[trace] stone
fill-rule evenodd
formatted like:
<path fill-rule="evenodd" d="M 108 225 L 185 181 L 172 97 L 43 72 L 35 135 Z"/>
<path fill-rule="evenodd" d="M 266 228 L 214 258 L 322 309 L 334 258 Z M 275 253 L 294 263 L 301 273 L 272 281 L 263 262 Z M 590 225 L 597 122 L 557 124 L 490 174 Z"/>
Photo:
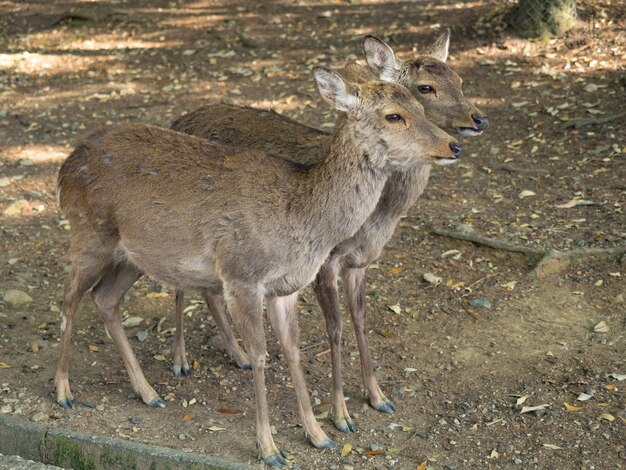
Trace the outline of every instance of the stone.
<path fill-rule="evenodd" d="M 31 297 L 26 293 L 20 290 L 15 289 L 11 289 L 6 291 L 3 297 L 3 301 L 14 306 L 20 306 L 25 305 L 33 301 L 32 297 Z"/>

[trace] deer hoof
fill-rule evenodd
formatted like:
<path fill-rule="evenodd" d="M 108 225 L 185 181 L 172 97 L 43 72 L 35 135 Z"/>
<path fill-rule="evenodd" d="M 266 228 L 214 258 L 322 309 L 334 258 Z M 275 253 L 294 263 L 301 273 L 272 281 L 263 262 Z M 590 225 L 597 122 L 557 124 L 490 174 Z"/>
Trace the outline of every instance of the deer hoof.
<path fill-rule="evenodd" d="M 58 401 L 59 405 L 64 409 L 68 409 L 72 408 L 75 403 L 75 399 L 72 397 L 68 397 L 66 398 Z"/>
<path fill-rule="evenodd" d="M 326 438 L 318 444 L 315 445 L 316 448 L 321 449 L 331 449 L 336 447 L 335 443 L 330 439 Z"/>
<path fill-rule="evenodd" d="M 249 363 L 245 363 L 241 365 L 240 364 L 240 368 L 244 370 L 252 370 L 252 366 L 251 363 L 247 362 Z"/>
<path fill-rule="evenodd" d="M 181 372 L 183 376 L 188 377 L 192 375 L 192 372 L 190 368 L 188 367 L 182 367 L 180 372 Z"/>
<path fill-rule="evenodd" d="M 265 464 L 271 467 L 283 467 L 287 465 L 287 462 L 281 452 L 277 452 L 263 458 Z"/>
<path fill-rule="evenodd" d="M 356 433 L 356 428 L 352 421 L 350 419 L 346 419 L 344 420 L 338 421 L 334 423 L 336 428 L 341 431 L 345 433 Z"/>
<path fill-rule="evenodd" d="M 157 396 L 157 397 L 151 400 L 148 404 L 150 407 L 159 408 L 165 408 L 166 406 L 164 400 Z"/>
<path fill-rule="evenodd" d="M 391 414 L 398 410 L 396 408 L 389 400 L 385 400 L 375 404 L 372 404 L 372 407 L 378 411 L 384 413 Z"/>
<path fill-rule="evenodd" d="M 191 375 L 192 374 L 191 369 L 187 366 L 173 366 L 172 370 L 173 370 L 175 377 L 188 376 L 187 377 Z"/>

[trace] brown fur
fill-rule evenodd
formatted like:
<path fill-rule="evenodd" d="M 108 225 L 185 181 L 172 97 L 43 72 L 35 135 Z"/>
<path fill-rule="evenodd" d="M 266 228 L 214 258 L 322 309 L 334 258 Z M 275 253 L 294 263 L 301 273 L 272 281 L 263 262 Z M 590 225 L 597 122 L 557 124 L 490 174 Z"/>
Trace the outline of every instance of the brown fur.
<path fill-rule="evenodd" d="M 253 150 L 240 150 L 181 133 L 142 124 L 128 124 L 90 136 L 66 159 L 59 173 L 59 202 L 71 225 L 71 271 L 66 283 L 63 313 L 66 322 L 62 340 L 61 355 L 55 379 L 58 402 L 69 407 L 72 401 L 68 377 L 69 346 L 74 315 L 82 294 L 93 287 L 92 296 L 129 372 L 132 386 L 146 403 L 159 405 L 163 403 L 145 379 L 122 328 L 118 310 L 121 298 L 143 272 L 177 289 L 196 289 L 215 295 L 223 289 L 232 318 L 241 335 L 252 366 L 256 398 L 257 436 L 261 455 L 270 465 L 283 463 L 270 433 L 264 381 L 265 343 L 262 321 L 262 299 L 267 298 L 268 312 L 289 363 L 304 429 L 316 447 L 328 447 L 332 444 L 314 418 L 299 361 L 299 342 L 295 305 L 297 291 L 312 281 L 331 249 L 354 234 L 373 211 L 391 171 L 406 172 L 439 158 L 453 158 L 452 138 L 425 119 L 422 107 L 400 85 L 379 83 L 348 85 L 330 69 L 316 68 L 315 77 L 323 98 L 348 115 L 339 125 L 325 155 L 309 168 Z M 403 122 L 389 122 L 387 115 L 400 114 Z"/>

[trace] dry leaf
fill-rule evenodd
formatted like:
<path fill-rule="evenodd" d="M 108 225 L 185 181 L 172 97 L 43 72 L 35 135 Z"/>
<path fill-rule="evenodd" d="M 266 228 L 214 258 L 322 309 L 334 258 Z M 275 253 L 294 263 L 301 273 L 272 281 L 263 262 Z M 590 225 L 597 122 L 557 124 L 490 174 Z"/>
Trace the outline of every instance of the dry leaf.
<path fill-rule="evenodd" d="M 518 406 L 523 404 L 529 397 L 529 395 L 523 395 L 517 399 L 516 404 Z"/>
<path fill-rule="evenodd" d="M 193 363 L 192 368 L 197 371 L 198 370 L 199 370 L 201 366 L 200 367 L 200 363 L 196 360 L 194 360 Z"/>
<path fill-rule="evenodd" d="M 89 345 L 88 347 L 91 352 L 99 352 L 99 350 L 98 346 L 94 345 Z"/>
<path fill-rule="evenodd" d="M 567 410 L 573 412 L 580 411 L 584 408 L 582 406 L 578 406 L 572 405 L 566 402 L 564 402 L 564 405 Z"/>
<path fill-rule="evenodd" d="M 592 398 L 593 398 L 593 394 L 581 393 L 577 398 L 578 401 L 586 401 Z"/>
<path fill-rule="evenodd" d="M 37 353 L 39 351 L 39 347 L 37 343 L 32 343 L 31 348 L 31 349 L 33 353 Z"/>
<path fill-rule="evenodd" d="M 225 428 L 224 428 L 216 426 L 212 426 L 208 428 L 211 431 L 223 431 L 227 429 Z"/>
<path fill-rule="evenodd" d="M 615 418 L 612 414 L 606 413 L 604 413 L 600 415 L 600 418 L 603 419 L 608 420 L 606 421 L 612 422 L 616 419 Z"/>
<path fill-rule="evenodd" d="M 216 411 L 223 414 L 239 414 L 243 411 L 236 409 L 220 408 L 216 410 Z"/>
<path fill-rule="evenodd" d="M 436 285 L 442 282 L 442 278 L 431 273 L 428 272 L 423 274 L 423 279 L 427 282 L 431 284 Z"/>
<path fill-rule="evenodd" d="M 522 199 L 526 197 L 535 196 L 536 194 L 535 192 L 528 190 L 524 190 L 519 193 L 518 198 Z"/>
<path fill-rule="evenodd" d="M 601 321 L 595 325 L 593 329 L 594 332 L 599 333 L 605 333 L 609 331 L 609 329 L 605 321 Z"/>
<path fill-rule="evenodd" d="M 555 205 L 556 208 L 570 208 L 581 205 L 592 205 L 596 204 L 594 202 L 589 200 L 581 199 L 574 198 L 566 203 L 558 205 Z"/>
<path fill-rule="evenodd" d="M 135 316 L 130 316 L 128 317 L 122 321 L 122 325 L 125 327 L 129 328 L 134 327 L 139 325 L 145 320 L 141 317 Z"/>
<path fill-rule="evenodd" d="M 348 443 L 342 447 L 341 454 L 342 457 L 346 457 L 351 451 L 352 449 L 352 445 Z"/>
<path fill-rule="evenodd" d="M 8 364 L 4 362 L 0 362 L 0 369 L 8 369 L 13 367 Z"/>
<path fill-rule="evenodd" d="M 167 359 L 162 355 L 158 354 L 158 355 L 153 356 L 154 359 L 158 361 L 164 361 Z"/>
<path fill-rule="evenodd" d="M 404 268 L 396 267 L 394 267 L 389 269 L 389 273 L 396 274 L 400 273 L 404 271 Z"/>
<path fill-rule="evenodd" d="M 428 465 L 428 460 L 425 460 L 416 467 L 416 470 L 426 470 Z"/>
<path fill-rule="evenodd" d="M 551 444 L 543 444 L 543 448 L 544 447 L 555 450 L 561 450 L 562 448 L 558 446 Z"/>
<path fill-rule="evenodd" d="M 626 380 L 626 374 L 622 374 L 611 373 L 609 376 L 619 381 L 623 381 Z"/>
<path fill-rule="evenodd" d="M 185 414 L 182 418 L 182 422 L 186 422 L 192 419 L 192 415 L 190 414 Z"/>
<path fill-rule="evenodd" d="M 362 453 L 367 457 L 370 457 L 378 455 L 384 454 L 384 451 L 382 450 L 367 450 Z"/>
<path fill-rule="evenodd" d="M 388 306 L 388 309 L 397 314 L 400 314 L 401 312 L 401 308 L 399 304 L 395 304 L 395 305 Z"/>
<path fill-rule="evenodd" d="M 520 414 L 536 411 L 548 409 L 550 405 L 548 404 L 543 404 L 541 405 L 529 407 L 525 406 L 526 407 L 522 407 L 522 411 L 521 409 Z"/>
<path fill-rule="evenodd" d="M 146 298 L 152 299 L 153 298 L 164 298 L 169 297 L 169 294 L 166 292 L 151 292 L 146 295 Z"/>
<path fill-rule="evenodd" d="M 47 327 L 47 323 L 45 322 L 42 323 L 37 326 L 37 329 L 46 329 Z"/>

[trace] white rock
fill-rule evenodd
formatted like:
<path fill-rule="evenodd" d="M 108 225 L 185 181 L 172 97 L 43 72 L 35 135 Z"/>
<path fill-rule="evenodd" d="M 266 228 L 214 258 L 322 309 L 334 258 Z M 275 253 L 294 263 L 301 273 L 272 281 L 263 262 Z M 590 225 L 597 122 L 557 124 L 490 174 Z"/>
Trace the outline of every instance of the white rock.
<path fill-rule="evenodd" d="M 22 291 L 15 289 L 10 289 L 5 292 L 3 299 L 6 302 L 12 305 L 17 306 L 25 305 L 33 301 L 32 297 L 31 297 L 26 293 Z"/>

